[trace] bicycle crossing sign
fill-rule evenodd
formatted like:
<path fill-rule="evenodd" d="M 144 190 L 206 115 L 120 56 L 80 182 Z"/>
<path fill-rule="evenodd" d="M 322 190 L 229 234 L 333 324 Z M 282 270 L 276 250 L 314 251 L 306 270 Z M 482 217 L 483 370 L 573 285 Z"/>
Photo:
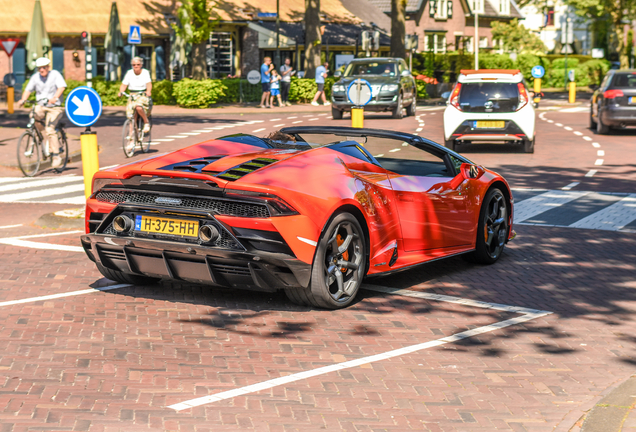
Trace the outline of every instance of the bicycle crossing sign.
<path fill-rule="evenodd" d="M 545 73 L 545 69 L 541 65 L 537 65 L 532 68 L 531 73 L 534 79 L 535 78 L 541 78 L 543 77 Z"/>
<path fill-rule="evenodd" d="M 102 112 L 102 102 L 98 93 L 94 89 L 84 86 L 76 88 L 70 92 L 66 99 L 65 111 L 67 116 L 71 122 L 77 126 L 84 127 L 88 127 L 94 124 L 99 118 Z"/>
<path fill-rule="evenodd" d="M 128 36 L 128 43 L 131 44 L 140 44 L 141 42 L 141 35 L 140 26 L 136 25 L 132 25 L 131 24 L 130 29 Z"/>

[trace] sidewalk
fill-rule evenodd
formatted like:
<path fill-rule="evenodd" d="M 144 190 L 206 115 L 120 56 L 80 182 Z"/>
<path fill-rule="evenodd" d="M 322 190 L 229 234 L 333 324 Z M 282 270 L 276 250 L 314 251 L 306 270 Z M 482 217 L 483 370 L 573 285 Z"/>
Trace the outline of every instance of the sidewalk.
<path fill-rule="evenodd" d="M 588 411 L 583 420 L 578 422 L 570 431 L 589 432 L 632 432 L 636 431 L 636 375 L 633 375 L 623 382 L 614 388 L 594 405 L 592 409 Z"/>

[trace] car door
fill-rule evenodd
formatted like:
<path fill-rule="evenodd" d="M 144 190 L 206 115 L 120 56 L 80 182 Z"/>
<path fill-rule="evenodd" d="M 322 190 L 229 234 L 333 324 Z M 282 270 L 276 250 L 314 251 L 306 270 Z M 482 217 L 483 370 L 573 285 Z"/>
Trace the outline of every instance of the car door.
<path fill-rule="evenodd" d="M 421 251 L 456 247 L 469 244 L 473 241 L 474 235 L 468 203 L 467 182 L 462 182 L 457 187 L 453 187 L 457 171 L 448 155 L 444 151 L 431 152 L 409 146 L 403 153 L 401 158 L 394 155 L 383 157 L 376 157 L 382 166 L 389 171 L 389 177 L 394 193 L 402 231 L 403 243 L 405 251 Z"/>
<path fill-rule="evenodd" d="M 404 60 L 400 60 L 398 63 L 398 72 L 400 79 L 400 85 L 403 91 L 404 98 L 404 102 L 407 103 L 411 101 L 414 95 L 414 84 L 413 79 L 410 75 L 404 76 L 401 74 L 408 69 L 406 64 Z"/>

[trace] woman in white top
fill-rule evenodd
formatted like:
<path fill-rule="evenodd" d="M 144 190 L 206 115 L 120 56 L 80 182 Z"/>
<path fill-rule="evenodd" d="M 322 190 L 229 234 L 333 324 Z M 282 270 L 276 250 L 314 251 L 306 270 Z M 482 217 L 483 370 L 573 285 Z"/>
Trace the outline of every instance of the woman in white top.
<path fill-rule="evenodd" d="M 139 95 L 135 98 L 130 97 L 126 109 L 127 118 L 132 119 L 135 111 L 135 109 L 144 121 L 143 133 L 149 133 L 151 125 L 148 120 L 150 109 L 150 100 L 152 92 L 152 82 L 150 74 L 147 69 L 142 68 L 143 63 L 143 59 L 139 57 L 134 57 L 131 62 L 132 69 L 127 72 L 120 87 L 119 96 L 128 88 L 131 93 L 136 93 Z"/>

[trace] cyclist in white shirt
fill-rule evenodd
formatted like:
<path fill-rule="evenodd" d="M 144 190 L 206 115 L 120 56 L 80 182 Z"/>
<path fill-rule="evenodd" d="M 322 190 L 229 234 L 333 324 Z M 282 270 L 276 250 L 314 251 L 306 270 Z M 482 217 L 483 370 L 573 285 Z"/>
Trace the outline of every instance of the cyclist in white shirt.
<path fill-rule="evenodd" d="M 51 167 L 56 168 L 62 165 L 62 161 L 59 155 L 59 145 L 56 128 L 64 113 L 64 108 L 61 107 L 61 97 L 67 86 L 63 77 L 59 72 L 50 68 L 50 59 L 43 57 L 37 59 L 35 63 L 38 73 L 33 74 L 23 94 L 21 99 L 17 102 L 18 106 L 22 106 L 34 90 L 36 93 L 36 99 L 40 105 L 35 107 L 34 118 L 39 121 L 44 120 L 44 131 L 49 144 L 48 150 L 52 157 Z M 41 128 L 37 122 L 36 127 Z"/>
<path fill-rule="evenodd" d="M 128 89 L 130 93 L 137 93 L 139 96 L 135 98 L 130 97 L 126 109 L 126 116 L 132 120 L 136 110 L 143 120 L 144 124 L 143 133 L 149 133 L 151 126 L 148 117 L 151 110 L 152 80 L 148 69 L 142 68 L 143 63 L 143 59 L 139 57 L 134 57 L 131 62 L 132 69 L 127 72 L 120 87 L 119 96 Z"/>

